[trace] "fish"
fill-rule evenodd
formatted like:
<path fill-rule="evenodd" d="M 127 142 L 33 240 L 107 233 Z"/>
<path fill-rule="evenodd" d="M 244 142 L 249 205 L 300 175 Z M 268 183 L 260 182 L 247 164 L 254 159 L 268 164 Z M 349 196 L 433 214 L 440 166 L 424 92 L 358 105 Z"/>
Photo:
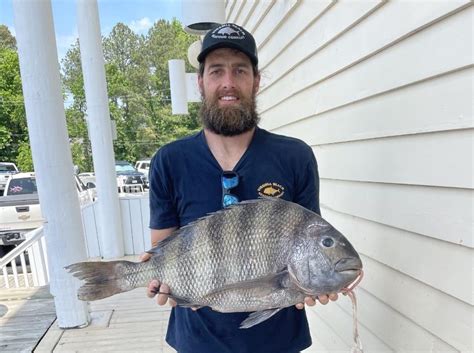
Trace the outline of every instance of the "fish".
<path fill-rule="evenodd" d="M 240 34 L 239 31 L 232 29 L 228 27 L 225 27 L 221 29 L 216 33 L 221 34 L 225 34 L 229 36 L 235 35 L 239 35 Z"/>
<path fill-rule="evenodd" d="M 118 261 L 100 262 L 82 262 L 69 265 L 65 268 L 75 277 L 86 282 L 78 289 L 78 299 L 86 301 L 93 301 L 148 285 L 153 278 L 169 285 L 170 295 L 180 306 L 195 308 L 207 306 L 218 312 L 249 312 L 249 316 L 241 323 L 240 328 L 249 328 L 266 320 L 282 309 L 304 301 L 307 296 L 314 296 L 343 291 L 361 275 L 363 265 L 359 255 L 347 238 L 316 213 L 292 202 L 272 197 L 266 197 L 241 202 L 203 217 L 177 230 L 149 251 L 152 256 L 147 262 Z"/>
<path fill-rule="evenodd" d="M 277 194 L 280 190 L 276 189 L 271 186 L 270 187 L 266 187 L 263 191 L 264 194 L 273 196 L 273 195 Z"/>

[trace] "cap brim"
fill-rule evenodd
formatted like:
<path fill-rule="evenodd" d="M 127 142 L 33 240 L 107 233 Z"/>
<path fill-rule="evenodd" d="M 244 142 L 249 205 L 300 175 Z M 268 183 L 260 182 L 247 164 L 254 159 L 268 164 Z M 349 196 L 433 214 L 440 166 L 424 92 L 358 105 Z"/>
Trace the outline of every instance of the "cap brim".
<path fill-rule="evenodd" d="M 258 59 L 253 55 L 247 51 L 242 49 L 242 47 L 231 42 L 220 42 L 212 45 L 208 47 L 204 50 L 198 55 L 197 60 L 201 63 L 202 63 L 207 55 L 212 51 L 221 48 L 230 48 L 238 50 L 247 55 L 253 64 L 256 65 L 258 64 Z"/>

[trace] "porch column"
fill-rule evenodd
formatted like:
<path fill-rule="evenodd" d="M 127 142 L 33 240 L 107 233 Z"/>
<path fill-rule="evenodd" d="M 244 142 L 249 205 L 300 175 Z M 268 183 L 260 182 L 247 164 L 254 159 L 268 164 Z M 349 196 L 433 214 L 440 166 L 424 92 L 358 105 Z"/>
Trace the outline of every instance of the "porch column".
<path fill-rule="evenodd" d="M 89 317 L 86 303 L 78 300 L 76 294 L 80 283 L 64 270 L 64 266 L 86 259 L 86 251 L 77 190 L 73 176 L 73 163 L 69 143 L 62 95 L 52 14 L 51 1 L 21 0 L 13 0 L 15 26 L 23 90 L 29 135 L 42 213 L 45 220 L 44 228 L 46 240 L 50 278 L 50 290 L 53 295 L 59 328 L 77 327 L 88 323 Z"/>
<path fill-rule="evenodd" d="M 115 158 L 113 149 L 111 123 L 109 110 L 105 71 L 97 1 L 93 0 L 77 0 L 78 27 L 81 57 L 87 108 L 87 121 L 89 129 L 98 197 L 97 209 L 98 213 L 98 230 L 101 254 L 107 259 L 124 256 L 123 234 L 120 214 L 118 193 L 115 169 Z"/>

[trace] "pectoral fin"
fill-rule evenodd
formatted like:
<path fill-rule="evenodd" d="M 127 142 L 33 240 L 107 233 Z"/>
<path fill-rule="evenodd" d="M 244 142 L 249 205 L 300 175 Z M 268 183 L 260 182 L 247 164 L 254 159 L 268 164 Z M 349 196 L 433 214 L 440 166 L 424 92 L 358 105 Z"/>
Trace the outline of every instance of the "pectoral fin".
<path fill-rule="evenodd" d="M 289 275 L 287 269 L 283 270 L 283 271 L 266 276 L 255 279 L 225 285 L 210 292 L 204 297 L 211 297 L 217 294 L 221 294 L 229 292 L 247 290 L 251 290 L 253 295 L 257 297 L 263 297 L 268 295 L 278 290 L 286 288 L 289 282 Z"/>
<path fill-rule="evenodd" d="M 244 329 L 249 328 L 262 322 L 268 319 L 274 315 L 282 309 L 283 308 L 277 308 L 275 309 L 271 309 L 253 312 L 240 324 L 240 329 Z"/>
<path fill-rule="evenodd" d="M 189 302 L 187 299 L 181 297 L 165 292 L 160 292 L 158 291 L 153 293 L 158 294 L 164 294 L 168 296 L 170 298 L 174 300 L 177 304 L 177 305 L 182 307 L 187 308 L 199 309 L 203 307 L 202 305 L 197 305 L 199 304 Z"/>

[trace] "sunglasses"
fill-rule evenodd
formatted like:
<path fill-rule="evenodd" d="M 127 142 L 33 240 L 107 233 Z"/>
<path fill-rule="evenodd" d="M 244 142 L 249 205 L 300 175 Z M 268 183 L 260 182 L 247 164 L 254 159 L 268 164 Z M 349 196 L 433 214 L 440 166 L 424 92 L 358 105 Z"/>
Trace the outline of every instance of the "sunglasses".
<path fill-rule="evenodd" d="M 236 187 L 239 183 L 239 177 L 237 173 L 232 171 L 224 171 L 221 176 L 222 194 L 222 204 L 224 208 L 239 202 L 239 200 L 237 196 L 230 193 L 231 189 Z"/>

